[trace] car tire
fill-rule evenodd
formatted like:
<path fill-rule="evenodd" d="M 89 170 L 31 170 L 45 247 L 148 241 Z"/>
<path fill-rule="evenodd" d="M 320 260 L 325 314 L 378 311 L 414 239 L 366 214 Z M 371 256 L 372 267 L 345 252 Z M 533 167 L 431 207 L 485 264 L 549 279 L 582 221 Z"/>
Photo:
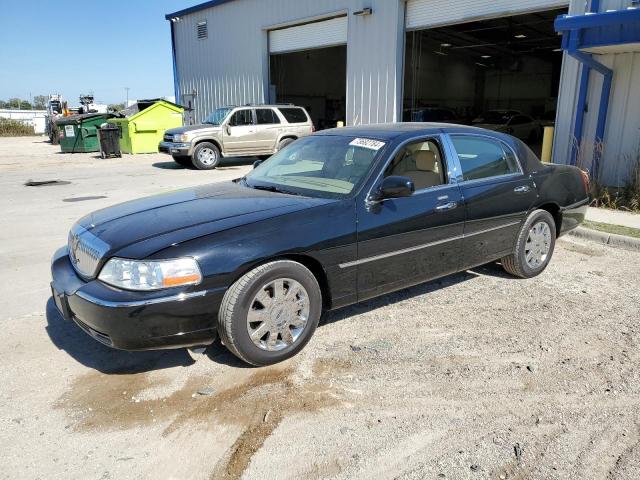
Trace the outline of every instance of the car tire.
<path fill-rule="evenodd" d="M 291 138 L 284 138 L 286 139 L 282 139 L 278 144 L 278 151 L 280 151 L 295 141 L 295 139 Z"/>
<path fill-rule="evenodd" d="M 502 266 L 508 273 L 521 278 L 531 278 L 543 272 L 549 263 L 553 254 L 556 240 L 556 227 L 554 217 L 545 210 L 538 209 L 531 213 L 521 228 L 517 238 L 514 253 L 501 260 Z"/>
<path fill-rule="evenodd" d="M 192 162 L 194 167 L 200 170 L 208 170 L 215 169 L 220 162 L 221 154 L 219 149 L 215 144 L 208 142 L 202 142 L 195 146 L 193 153 Z"/>
<path fill-rule="evenodd" d="M 189 167 L 193 167 L 193 164 L 191 160 L 191 157 L 187 156 L 172 156 L 173 160 L 180 165 L 189 168 Z"/>
<path fill-rule="evenodd" d="M 222 342 L 232 353 L 245 362 L 255 366 L 265 366 L 283 361 L 297 354 L 307 344 L 317 327 L 322 311 L 322 294 L 317 280 L 311 271 L 301 264 L 290 260 L 278 260 L 257 267 L 244 275 L 231 286 L 225 294 L 218 314 L 218 332 Z"/>

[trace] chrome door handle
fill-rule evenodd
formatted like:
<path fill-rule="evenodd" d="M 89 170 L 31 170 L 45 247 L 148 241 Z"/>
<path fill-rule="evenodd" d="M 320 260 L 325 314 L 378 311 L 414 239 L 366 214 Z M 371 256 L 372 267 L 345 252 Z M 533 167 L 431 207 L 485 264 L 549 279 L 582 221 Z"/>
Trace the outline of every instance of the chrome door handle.
<path fill-rule="evenodd" d="M 435 211 L 440 212 L 442 212 L 454 209 L 457 207 L 457 202 L 452 201 L 445 204 L 439 205 L 435 207 Z"/>
<path fill-rule="evenodd" d="M 514 188 L 514 192 L 517 193 L 526 193 L 530 191 L 532 187 L 525 185 L 523 186 L 519 186 Z"/>

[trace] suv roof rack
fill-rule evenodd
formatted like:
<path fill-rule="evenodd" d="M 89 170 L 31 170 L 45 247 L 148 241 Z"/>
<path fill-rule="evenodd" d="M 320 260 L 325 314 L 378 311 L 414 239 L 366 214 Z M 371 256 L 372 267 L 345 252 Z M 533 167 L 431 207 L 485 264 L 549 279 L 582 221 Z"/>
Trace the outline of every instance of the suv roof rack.
<path fill-rule="evenodd" d="M 296 106 L 292 103 L 248 103 L 242 106 L 248 107 L 251 106 Z"/>

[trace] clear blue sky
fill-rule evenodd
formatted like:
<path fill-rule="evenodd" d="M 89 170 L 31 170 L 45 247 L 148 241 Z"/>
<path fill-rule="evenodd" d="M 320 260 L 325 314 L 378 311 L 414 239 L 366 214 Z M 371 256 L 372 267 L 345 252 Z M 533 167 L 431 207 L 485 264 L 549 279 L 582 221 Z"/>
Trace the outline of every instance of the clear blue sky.
<path fill-rule="evenodd" d="M 73 105 L 78 105 L 78 95 L 92 91 L 100 103 L 119 103 L 125 100 L 125 87 L 130 87 L 129 95 L 131 99 L 152 98 L 174 94 L 169 21 L 165 20 L 164 15 L 202 2 L 198 0 L 0 0 L 0 99 L 18 97 L 28 100 L 30 95 L 61 93 Z"/>

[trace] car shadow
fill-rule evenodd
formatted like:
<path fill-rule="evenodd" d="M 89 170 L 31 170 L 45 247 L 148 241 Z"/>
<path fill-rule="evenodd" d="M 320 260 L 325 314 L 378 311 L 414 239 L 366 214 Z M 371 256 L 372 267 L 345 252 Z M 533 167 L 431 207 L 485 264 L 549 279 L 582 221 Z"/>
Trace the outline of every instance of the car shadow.
<path fill-rule="evenodd" d="M 424 295 L 442 289 L 449 288 L 479 276 L 479 274 L 469 270 L 424 283 L 359 303 L 328 312 L 321 319 L 319 325 L 320 327 L 358 315 L 370 312 L 379 308 L 391 305 L 419 296 Z"/>
<path fill-rule="evenodd" d="M 186 367 L 194 363 L 184 349 L 176 350 L 165 350 L 134 352 L 129 352 L 110 348 L 92 339 L 73 322 L 65 320 L 58 311 L 52 298 L 48 299 L 46 306 L 46 330 L 52 342 L 58 349 L 63 350 L 78 362 L 87 367 L 109 374 L 139 373 L 181 366 Z"/>
<path fill-rule="evenodd" d="M 242 166 L 253 165 L 258 158 L 256 157 L 226 157 L 221 159 L 217 168 L 227 170 L 233 169 L 233 167 L 238 167 Z M 160 162 L 156 162 L 152 164 L 153 167 L 161 169 L 177 170 L 184 169 L 194 169 L 196 168 L 181 165 L 173 161 L 162 161 Z"/>

